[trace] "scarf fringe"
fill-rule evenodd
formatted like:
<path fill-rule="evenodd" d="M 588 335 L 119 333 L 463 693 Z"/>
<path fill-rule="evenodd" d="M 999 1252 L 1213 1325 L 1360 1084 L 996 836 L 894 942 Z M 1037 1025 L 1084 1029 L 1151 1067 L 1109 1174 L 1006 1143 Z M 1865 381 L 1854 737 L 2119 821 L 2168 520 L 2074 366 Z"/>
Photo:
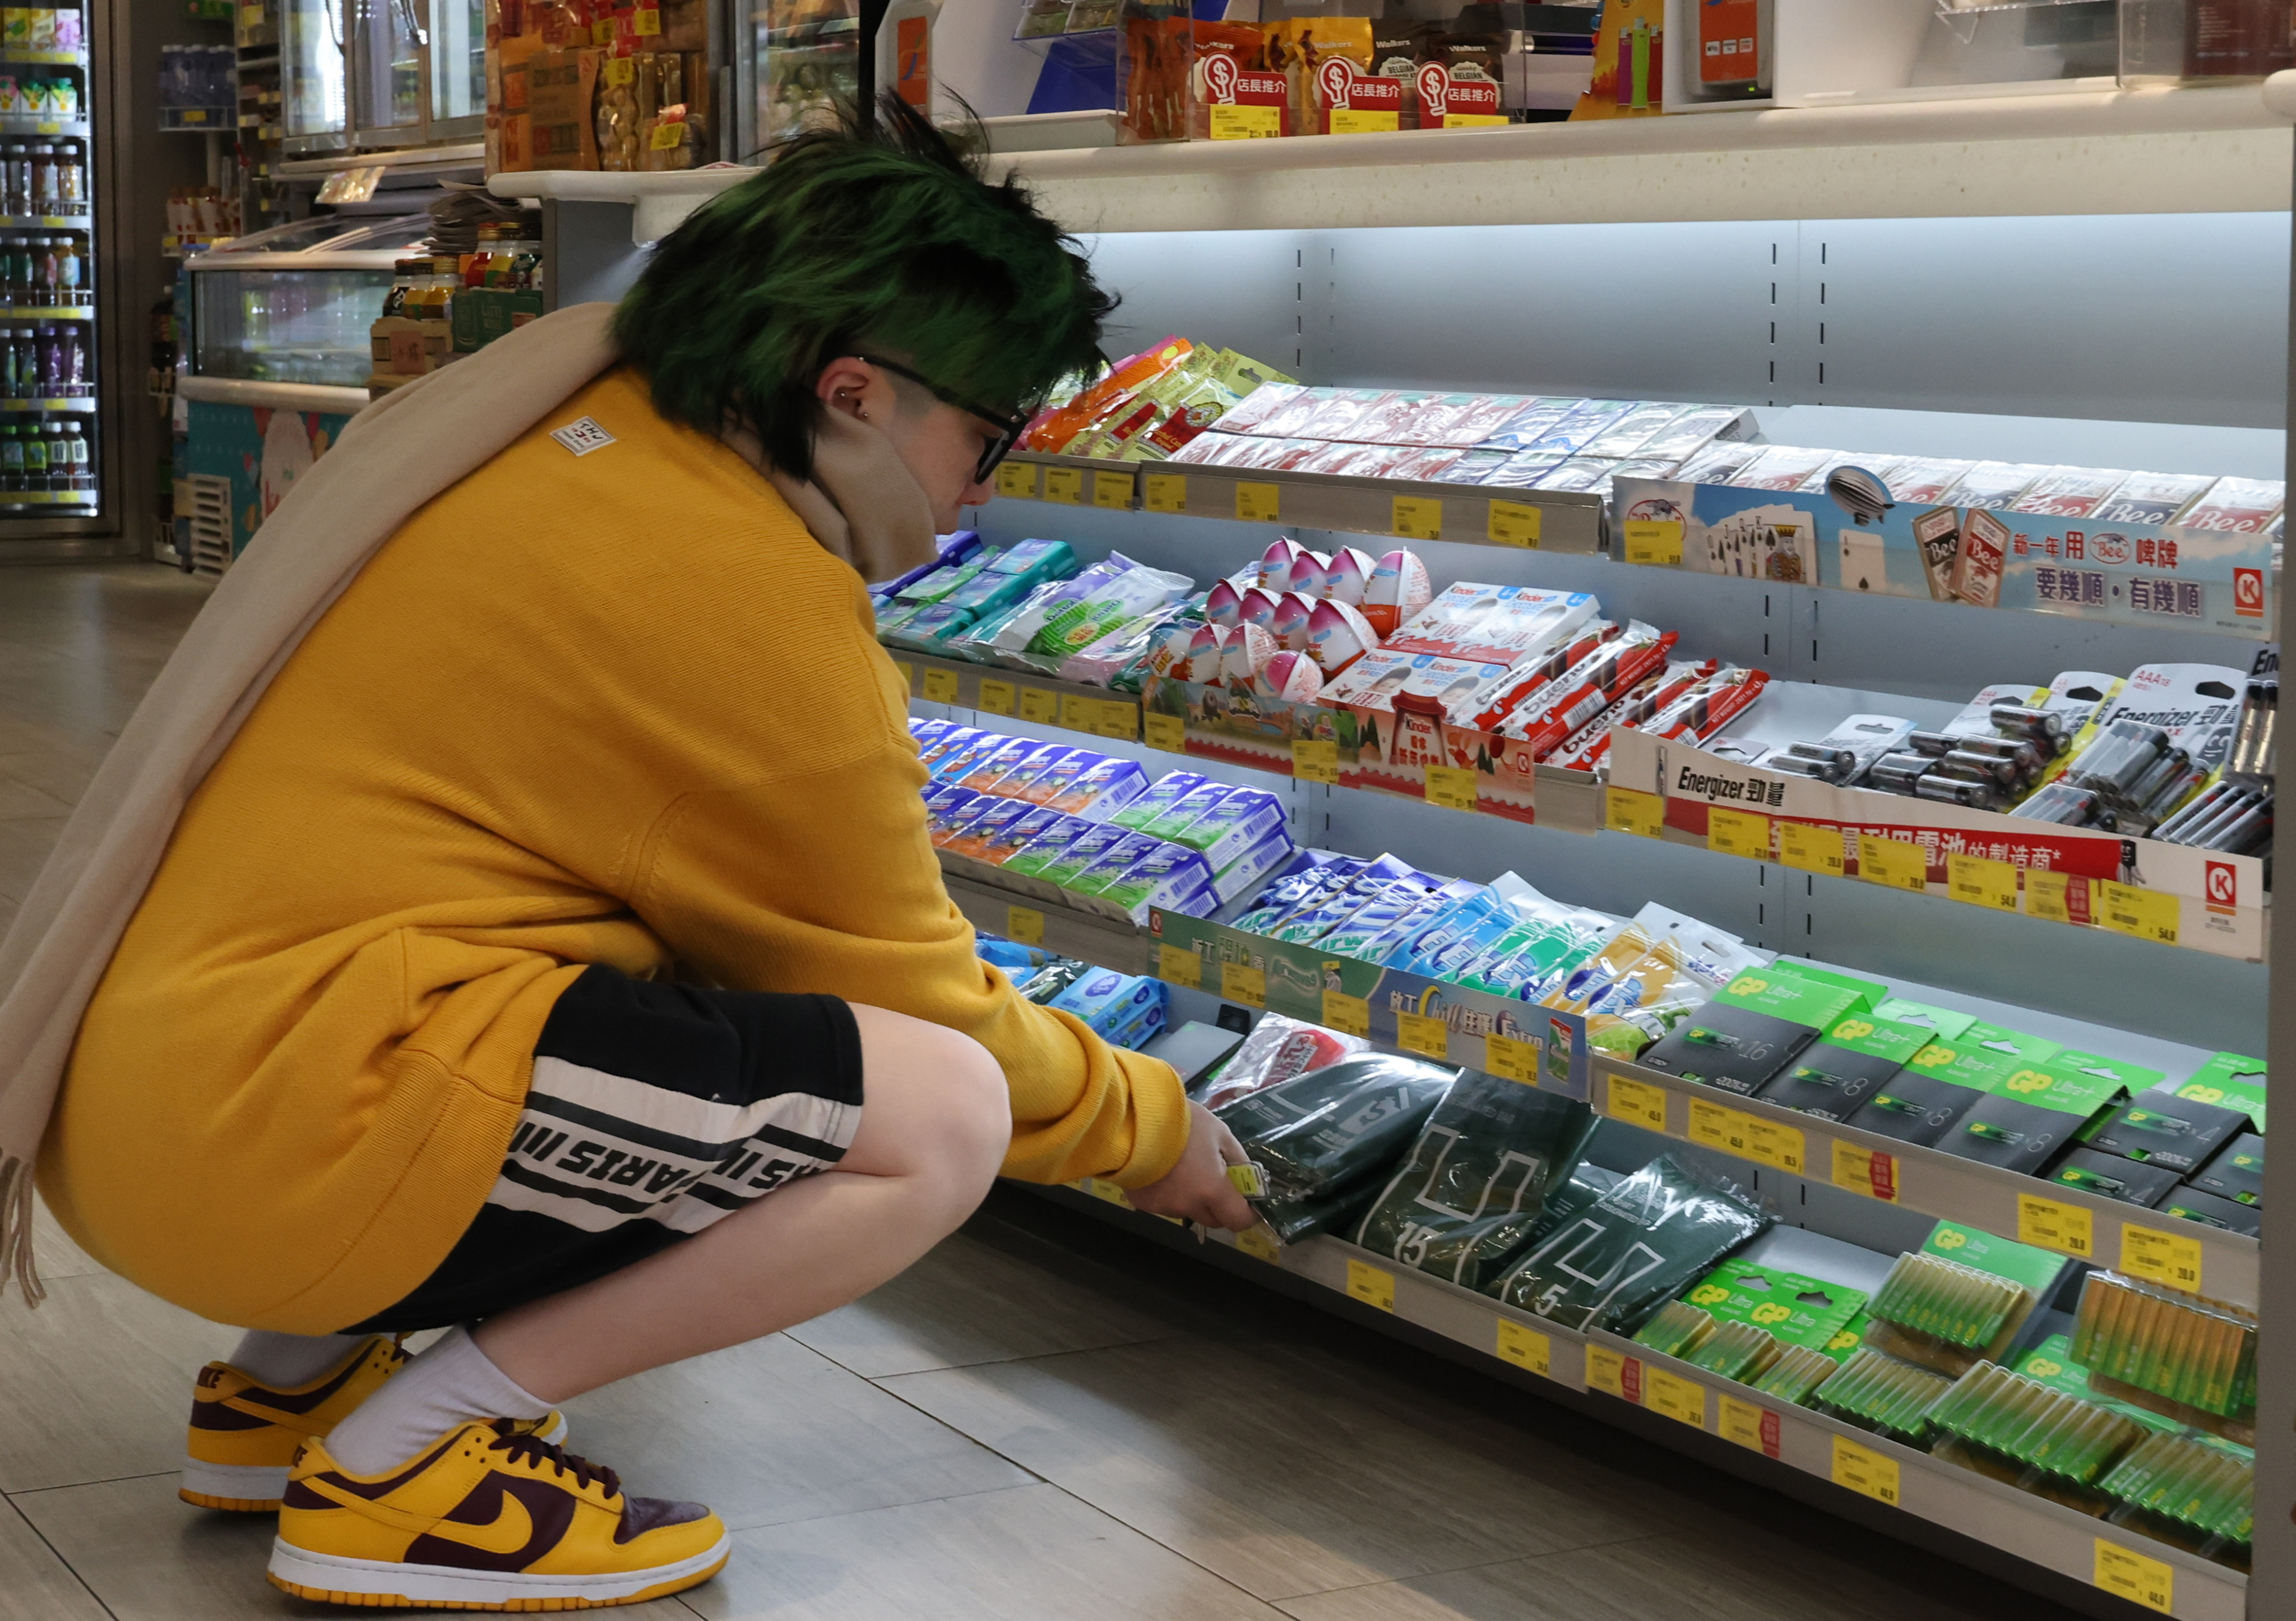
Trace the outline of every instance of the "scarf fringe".
<path fill-rule="evenodd" d="M 31 1164 L 20 1156 L 0 1161 L 0 1295 L 12 1274 L 27 1307 L 37 1308 L 47 1296 L 39 1278 L 33 1245 L 35 1179 Z"/>

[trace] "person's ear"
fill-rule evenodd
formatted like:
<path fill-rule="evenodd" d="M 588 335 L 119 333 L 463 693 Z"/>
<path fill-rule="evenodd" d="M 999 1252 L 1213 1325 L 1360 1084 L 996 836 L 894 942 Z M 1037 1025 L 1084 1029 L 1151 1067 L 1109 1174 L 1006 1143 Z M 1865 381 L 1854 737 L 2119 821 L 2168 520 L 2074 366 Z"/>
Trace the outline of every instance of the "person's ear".
<path fill-rule="evenodd" d="M 870 419 L 865 398 L 875 378 L 873 372 L 856 358 L 845 357 L 833 359 L 821 372 L 816 383 L 816 396 L 826 405 L 865 422 Z"/>

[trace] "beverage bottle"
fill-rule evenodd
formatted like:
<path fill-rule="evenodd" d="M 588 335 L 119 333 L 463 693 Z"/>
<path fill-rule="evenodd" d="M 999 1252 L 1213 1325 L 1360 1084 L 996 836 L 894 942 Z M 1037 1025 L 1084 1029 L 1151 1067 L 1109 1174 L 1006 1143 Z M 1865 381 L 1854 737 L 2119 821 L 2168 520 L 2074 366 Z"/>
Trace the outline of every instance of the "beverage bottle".
<path fill-rule="evenodd" d="M 400 259 L 394 266 L 393 280 L 387 292 L 381 313 L 382 317 L 404 317 L 409 313 L 408 306 L 415 284 L 416 261 Z"/>
<path fill-rule="evenodd" d="M 45 424 L 44 434 L 47 447 L 52 490 L 62 491 L 72 489 L 70 438 L 67 423 L 62 419 L 53 419 Z"/>
<path fill-rule="evenodd" d="M 85 286 L 85 263 L 77 237 L 54 238 L 56 249 L 57 278 L 61 301 L 77 303 L 87 301 L 88 295 Z"/>
<path fill-rule="evenodd" d="M 76 141 L 66 141 L 57 146 L 57 171 L 62 204 L 60 211 L 66 214 L 86 214 L 88 210 L 88 195 L 84 147 Z"/>
<path fill-rule="evenodd" d="M 43 491 L 50 489 L 47 442 L 37 421 L 20 429 L 19 437 L 22 446 L 24 468 L 24 489 L 30 491 Z"/>
<path fill-rule="evenodd" d="M 71 462 L 71 489 L 91 491 L 94 489 L 90 446 L 82 424 L 75 418 L 69 431 L 69 447 Z"/>
<path fill-rule="evenodd" d="M 30 149 L 30 177 L 33 198 L 32 213 L 43 217 L 57 215 L 61 210 L 60 181 L 53 146 L 46 143 L 37 143 Z"/>
<path fill-rule="evenodd" d="M 20 217 L 30 213 L 30 180 L 29 154 L 27 144 L 20 141 L 9 141 L 0 146 L 0 163 L 4 163 L 4 188 L 0 190 L 0 199 L 4 199 L 4 213 Z"/>
<path fill-rule="evenodd" d="M 38 304 L 52 306 L 61 303 L 61 278 L 56 248 L 60 239 L 53 237 L 30 238 L 33 297 Z"/>
<path fill-rule="evenodd" d="M 13 424 L 0 424 L 0 491 L 20 491 L 25 489 L 24 446 Z"/>
<path fill-rule="evenodd" d="M 16 398 L 36 398 L 42 392 L 36 329 L 29 325 L 15 327 L 12 346 L 14 351 L 17 384 Z"/>
<path fill-rule="evenodd" d="M 63 362 L 59 328 L 53 325 L 42 325 L 37 329 L 37 374 L 41 398 L 53 398 L 64 395 Z"/>
<path fill-rule="evenodd" d="M 80 327 L 70 325 L 61 330 L 59 370 L 63 394 L 77 397 L 86 395 L 90 391 L 87 371 L 89 347 Z"/>
<path fill-rule="evenodd" d="M 6 278 L 12 297 L 19 302 L 31 302 L 37 297 L 33 238 L 26 236 L 14 236 L 8 239 L 8 262 Z"/>

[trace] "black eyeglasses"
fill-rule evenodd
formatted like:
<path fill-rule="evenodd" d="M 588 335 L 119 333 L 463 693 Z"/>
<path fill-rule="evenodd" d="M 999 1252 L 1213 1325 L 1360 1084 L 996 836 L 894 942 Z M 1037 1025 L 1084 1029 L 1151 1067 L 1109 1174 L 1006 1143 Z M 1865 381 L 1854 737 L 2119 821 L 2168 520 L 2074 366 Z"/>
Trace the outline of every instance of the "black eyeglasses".
<path fill-rule="evenodd" d="M 988 408 L 949 391 L 907 366 L 873 355 L 860 354 L 852 357 L 906 378 L 923 387 L 941 401 L 967 413 L 995 427 L 998 432 L 983 450 L 972 475 L 974 483 L 987 483 L 1027 427 L 1034 414 L 1013 415 Z"/>

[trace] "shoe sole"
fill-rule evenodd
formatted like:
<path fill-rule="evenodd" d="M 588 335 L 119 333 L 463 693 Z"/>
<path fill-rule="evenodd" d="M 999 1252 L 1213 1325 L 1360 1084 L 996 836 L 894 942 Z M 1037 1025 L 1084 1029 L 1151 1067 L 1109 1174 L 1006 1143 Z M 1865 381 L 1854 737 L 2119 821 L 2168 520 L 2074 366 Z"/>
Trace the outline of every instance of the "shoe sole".
<path fill-rule="evenodd" d="M 290 1466 L 232 1465 L 206 1461 L 186 1454 L 182 1469 L 178 1496 L 184 1502 L 206 1509 L 238 1512 L 278 1512 L 291 1471 Z M 561 1444 L 569 1431 L 564 1416 L 541 1438 L 552 1444 Z"/>
<path fill-rule="evenodd" d="M 518 1612 L 615 1607 L 643 1602 L 697 1586 L 722 1570 L 730 1554 L 730 1535 L 723 1535 L 709 1551 L 674 1564 L 641 1570 L 588 1576 L 480 1572 L 442 1567 L 365 1560 L 317 1553 L 275 1540 L 266 1574 L 271 1584 L 295 1597 L 347 1606 L 419 1608 Z"/>

